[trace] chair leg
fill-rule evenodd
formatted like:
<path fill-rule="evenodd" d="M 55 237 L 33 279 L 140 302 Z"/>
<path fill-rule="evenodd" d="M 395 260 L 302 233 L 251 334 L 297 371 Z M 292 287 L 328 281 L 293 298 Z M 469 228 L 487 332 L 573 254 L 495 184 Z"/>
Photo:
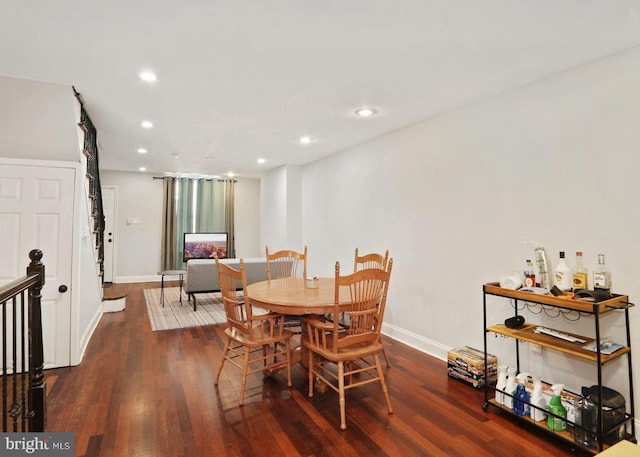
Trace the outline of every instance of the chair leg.
<path fill-rule="evenodd" d="M 383 346 L 382 352 L 384 357 L 384 358 L 386 362 L 387 368 L 391 368 L 390 362 L 387 354 Z"/>
<path fill-rule="evenodd" d="M 340 415 L 341 425 L 341 429 L 345 431 L 346 427 L 345 397 L 344 372 L 344 364 L 341 360 L 338 364 L 338 374 L 339 396 Z"/>
<path fill-rule="evenodd" d="M 308 350 L 308 368 L 309 382 L 308 395 L 309 397 L 313 397 L 314 391 L 314 384 L 313 386 L 314 378 L 314 369 L 313 362 L 314 364 L 313 352 L 310 350 Z"/>
<path fill-rule="evenodd" d="M 387 387 L 383 371 L 377 355 L 375 353 L 374 357 L 376 368 L 381 385 L 384 396 L 388 407 L 389 414 L 392 414 L 393 412 Z"/>
<path fill-rule="evenodd" d="M 244 397 L 247 377 L 248 367 L 249 369 L 249 363 L 250 349 L 248 346 L 244 346 L 244 361 L 242 373 L 240 399 L 239 406 L 243 406 Z"/>
<path fill-rule="evenodd" d="M 287 339 L 285 343 L 286 358 L 287 380 L 287 386 L 290 387 L 292 386 L 291 373 L 291 365 L 290 344 L 290 339 Z"/>
<path fill-rule="evenodd" d="M 225 361 L 231 344 L 231 340 L 232 339 L 228 338 L 222 356 L 217 373 L 214 384 L 216 387 L 218 384 L 219 380 Z"/>

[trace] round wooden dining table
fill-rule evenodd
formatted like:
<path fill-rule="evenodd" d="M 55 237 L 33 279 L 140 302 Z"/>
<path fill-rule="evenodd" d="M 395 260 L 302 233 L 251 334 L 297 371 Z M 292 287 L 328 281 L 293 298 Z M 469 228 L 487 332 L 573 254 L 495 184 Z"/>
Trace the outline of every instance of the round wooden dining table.
<path fill-rule="evenodd" d="M 245 293 L 253 307 L 261 308 L 269 311 L 287 315 L 322 315 L 334 312 L 335 297 L 335 278 L 318 278 L 318 288 L 306 288 L 306 279 L 297 277 L 292 277 L 264 281 L 251 284 L 247 286 Z M 292 350 L 291 363 L 301 362 L 303 366 L 307 368 L 306 350 L 301 345 Z M 348 288 L 342 288 L 340 298 L 340 304 L 349 304 L 351 300 Z M 305 327 L 302 325 L 302 338 L 306 337 Z"/>
<path fill-rule="evenodd" d="M 279 313 L 289 315 L 322 315 L 334 312 L 335 290 L 335 278 L 318 278 L 318 288 L 306 288 L 306 279 L 297 277 L 267 280 L 248 285 L 245 293 L 253 306 Z M 350 301 L 350 296 L 348 288 L 342 288 L 339 303 L 347 305 Z"/>

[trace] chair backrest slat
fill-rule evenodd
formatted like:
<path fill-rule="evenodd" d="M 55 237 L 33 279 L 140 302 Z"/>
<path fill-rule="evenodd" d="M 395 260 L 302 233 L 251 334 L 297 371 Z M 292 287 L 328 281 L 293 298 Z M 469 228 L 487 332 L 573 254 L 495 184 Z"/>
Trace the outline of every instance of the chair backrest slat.
<path fill-rule="evenodd" d="M 215 259 L 219 278 L 219 283 L 228 325 L 246 334 L 253 340 L 252 311 L 251 306 L 245 306 L 244 297 L 244 291 L 246 288 L 246 279 L 243 259 L 240 258 L 239 271 L 221 262 L 217 258 Z"/>
<path fill-rule="evenodd" d="M 359 255 L 359 249 L 357 246 L 355 250 L 354 263 L 354 272 L 365 269 L 372 268 L 386 269 L 389 258 L 389 250 L 386 251 L 384 256 L 380 254 L 376 253 L 371 253 L 363 255 Z"/>
<path fill-rule="evenodd" d="M 335 274 L 335 290 L 334 315 L 347 314 L 348 328 L 346 332 L 340 330 L 339 319 L 334 319 L 333 351 L 337 352 L 340 348 L 362 343 L 373 344 L 379 341 L 382 322 L 386 305 L 387 293 L 393 260 L 389 259 L 386 269 L 376 268 L 367 268 L 345 276 L 340 276 L 340 264 L 336 261 Z M 346 306 L 341 300 L 341 291 L 344 287 L 349 290 L 350 303 Z"/>
<path fill-rule="evenodd" d="M 304 251 L 301 253 L 291 250 L 283 250 L 271 253 L 270 254 L 268 246 L 266 246 L 267 273 L 268 279 L 274 279 L 299 276 L 299 267 L 302 262 L 303 267 L 302 276 L 305 279 L 307 275 L 307 246 L 304 247 Z"/>

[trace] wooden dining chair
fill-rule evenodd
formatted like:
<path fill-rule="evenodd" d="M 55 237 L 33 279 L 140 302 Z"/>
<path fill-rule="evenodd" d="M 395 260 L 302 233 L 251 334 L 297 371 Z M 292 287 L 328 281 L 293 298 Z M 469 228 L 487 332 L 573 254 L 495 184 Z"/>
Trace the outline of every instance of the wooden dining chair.
<path fill-rule="evenodd" d="M 350 326 L 345 330 L 340 326 L 338 320 L 331 322 L 315 317 L 303 317 L 302 321 L 306 331 L 306 336 L 302 341 L 303 346 L 308 350 L 309 396 L 312 397 L 314 392 L 314 382 L 320 382 L 338 392 L 339 400 L 341 429 L 346 429 L 345 394 L 347 390 L 379 380 L 387 404 L 389 415 L 393 412 L 387 387 L 378 355 L 383 349 L 380 339 L 380 332 L 386 304 L 387 293 L 393 260 L 389 259 L 388 269 L 370 268 L 341 277 L 339 261 L 335 265 L 335 288 L 334 315 L 344 312 L 349 315 Z M 349 298 L 347 303 L 341 302 L 341 288 L 348 288 L 348 294 L 342 294 Z"/>
<path fill-rule="evenodd" d="M 244 292 L 247 286 L 243 260 L 241 258 L 238 270 L 220 262 L 216 258 L 220 288 L 227 320 L 227 326 L 225 333 L 227 340 L 214 383 L 217 387 L 224 364 L 226 360 L 242 370 L 241 390 L 239 405 L 243 406 L 247 376 L 260 372 L 266 376 L 282 368 L 286 369 L 288 386 L 292 386 L 291 377 L 290 340 L 293 334 L 284 328 L 284 315 L 273 313 L 255 315 L 251 303 L 244 301 Z"/>
<path fill-rule="evenodd" d="M 364 269 L 371 268 L 375 268 L 386 269 L 389 258 L 389 250 L 386 250 L 384 255 L 377 253 L 371 253 L 363 255 L 359 255 L 359 248 L 355 247 L 354 266 L 354 272 Z M 389 358 L 384 347 L 382 352 L 388 369 L 391 367 Z"/>
<path fill-rule="evenodd" d="M 267 264 L 267 275 L 269 280 L 290 277 L 295 277 L 299 276 L 299 267 L 301 263 L 303 267 L 302 276 L 305 279 L 307 275 L 307 246 L 305 245 L 302 253 L 291 250 L 282 250 L 271 253 L 270 254 L 268 245 L 265 249 Z"/>
<path fill-rule="evenodd" d="M 300 264 L 302 264 L 302 278 L 307 278 L 307 246 L 305 245 L 302 253 L 291 250 L 282 250 L 270 253 L 267 245 L 265 249 L 267 268 L 267 276 L 269 280 L 276 279 L 294 277 L 298 277 Z M 301 326 L 299 316 L 290 315 L 285 317 L 285 324 L 287 328 L 292 329 L 298 334 L 301 333 Z"/>
<path fill-rule="evenodd" d="M 359 255 L 359 249 L 358 247 L 355 248 L 354 265 L 354 272 L 358 271 L 362 269 L 373 268 L 377 268 L 386 269 L 387 264 L 389 259 L 389 250 L 386 250 L 384 256 L 378 253 L 371 253 L 363 255 Z"/>

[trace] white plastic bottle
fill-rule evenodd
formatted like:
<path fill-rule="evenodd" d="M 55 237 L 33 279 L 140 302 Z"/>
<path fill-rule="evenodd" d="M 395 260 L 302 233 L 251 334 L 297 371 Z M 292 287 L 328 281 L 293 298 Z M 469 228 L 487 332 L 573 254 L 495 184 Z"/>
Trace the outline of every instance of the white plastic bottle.
<path fill-rule="evenodd" d="M 530 416 L 534 421 L 541 421 L 545 420 L 546 416 L 546 411 L 548 407 L 542 393 L 542 381 L 538 378 L 534 376 L 533 385 L 533 389 L 531 397 L 531 401 Z"/>
<path fill-rule="evenodd" d="M 557 265 L 555 269 L 555 286 L 556 286 L 563 291 L 570 291 L 572 288 L 572 271 L 565 259 L 565 252 L 560 250 L 559 255 L 559 260 Z"/>
<path fill-rule="evenodd" d="M 504 404 L 505 396 L 504 392 L 507 384 L 507 375 L 508 365 L 498 365 L 497 376 L 496 392 L 495 396 L 496 402 L 500 404 Z"/>
<path fill-rule="evenodd" d="M 510 409 L 513 409 L 513 404 L 515 392 L 517 387 L 516 382 L 516 377 L 517 369 L 514 367 L 508 369 L 507 374 L 507 381 L 505 389 L 504 402 L 503 401 L 504 406 Z"/>

